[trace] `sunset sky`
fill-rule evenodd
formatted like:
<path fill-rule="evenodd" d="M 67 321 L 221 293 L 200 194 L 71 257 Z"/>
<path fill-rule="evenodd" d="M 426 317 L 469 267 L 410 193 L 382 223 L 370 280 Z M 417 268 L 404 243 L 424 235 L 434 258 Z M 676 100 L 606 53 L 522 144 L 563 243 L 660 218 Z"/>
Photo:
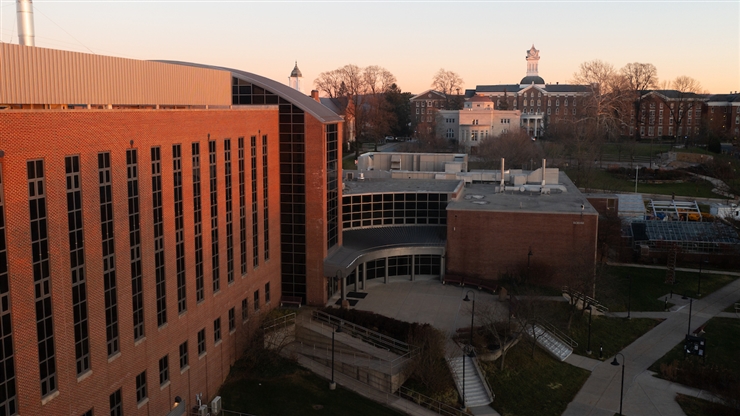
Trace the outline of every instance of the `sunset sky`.
<path fill-rule="evenodd" d="M 517 83 L 526 73 L 525 52 L 534 44 L 540 51 L 539 73 L 548 83 L 569 82 L 581 63 L 599 58 L 619 68 L 630 62 L 653 63 L 662 82 L 684 74 L 697 79 L 708 93 L 727 93 L 740 89 L 740 1 L 640 1 L 550 1 L 530 2 L 478 1 L 474 2 L 386 1 L 261 2 L 251 1 L 203 1 L 34 0 L 36 46 L 131 58 L 177 60 L 232 67 L 259 74 L 285 83 L 296 60 L 303 74 L 304 93 L 310 91 L 318 74 L 351 63 L 359 66 L 380 65 L 394 73 L 402 90 L 418 94 L 429 88 L 434 73 L 441 67 L 461 74 L 466 89 L 485 84 Z M 0 0 L 0 42 L 18 43 L 15 0 Z"/>

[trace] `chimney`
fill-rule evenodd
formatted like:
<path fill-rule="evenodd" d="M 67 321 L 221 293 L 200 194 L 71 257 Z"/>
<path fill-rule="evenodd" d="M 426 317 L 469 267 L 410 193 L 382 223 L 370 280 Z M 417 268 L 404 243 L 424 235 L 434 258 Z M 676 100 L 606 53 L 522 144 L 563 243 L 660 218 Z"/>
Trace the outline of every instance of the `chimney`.
<path fill-rule="evenodd" d="M 504 192 L 505 187 L 504 174 L 504 169 L 505 159 L 503 158 L 501 158 L 501 175 L 500 184 L 501 192 Z"/>
<path fill-rule="evenodd" d="M 312 90 L 310 95 L 312 99 L 313 99 L 318 102 L 320 102 L 319 93 L 319 91 L 317 90 Z"/>
<path fill-rule="evenodd" d="M 33 18 L 33 11 L 32 0 L 16 0 L 18 27 L 19 45 L 28 46 L 35 46 L 35 38 Z"/>
<path fill-rule="evenodd" d="M 542 161 L 542 179 L 541 186 L 544 187 L 546 186 L 546 159 L 543 158 Z"/>

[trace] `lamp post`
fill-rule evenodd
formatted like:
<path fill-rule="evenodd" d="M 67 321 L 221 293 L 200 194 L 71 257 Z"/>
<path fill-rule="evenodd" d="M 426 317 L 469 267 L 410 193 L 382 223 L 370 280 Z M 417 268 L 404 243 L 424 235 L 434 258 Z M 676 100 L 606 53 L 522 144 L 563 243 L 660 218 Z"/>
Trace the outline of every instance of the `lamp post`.
<path fill-rule="evenodd" d="M 638 180 L 639 172 L 639 166 L 635 166 L 636 171 L 635 184 L 635 193 L 637 193 Z"/>
<path fill-rule="evenodd" d="M 623 356 L 622 357 L 622 375 L 621 380 L 620 401 L 620 406 L 619 415 L 622 416 L 622 412 L 623 392 L 624 385 L 625 363 L 625 358 L 623 354 L 621 353 L 617 353 L 617 355 Z M 617 359 L 616 355 L 615 355 L 614 359 L 611 363 L 611 365 L 618 366 L 620 365 Z"/>
<path fill-rule="evenodd" d="M 631 319 L 631 274 L 628 274 L 628 312 L 627 319 Z"/>
<path fill-rule="evenodd" d="M 691 333 L 691 320 L 692 312 L 693 298 L 691 298 L 690 301 L 690 307 L 688 320 L 688 324 L 687 335 L 690 335 Z"/>
<path fill-rule="evenodd" d="M 593 306 L 589 304 L 588 308 L 589 314 L 588 335 L 587 354 L 590 355 L 592 354 L 591 347 L 591 334 L 592 316 L 592 312 Z"/>
<path fill-rule="evenodd" d="M 470 349 L 470 354 L 474 353 L 473 342 L 474 319 L 475 301 L 476 293 L 472 290 L 468 290 L 466 293 L 465 297 L 463 300 L 467 302 L 472 300 L 468 297 L 468 294 L 472 293 L 473 295 L 472 304 L 471 319 L 470 342 L 469 341 Z"/>
<path fill-rule="evenodd" d="M 336 383 L 334 379 L 334 373 L 335 351 L 335 333 L 337 333 L 341 332 L 341 328 L 338 324 L 333 328 L 332 329 L 332 354 L 331 379 L 329 387 L 331 391 L 336 389 Z"/>
<path fill-rule="evenodd" d="M 702 270 L 702 266 L 704 261 L 703 254 L 700 256 L 699 269 L 699 277 L 698 282 L 697 297 L 701 297 L 701 286 Z"/>

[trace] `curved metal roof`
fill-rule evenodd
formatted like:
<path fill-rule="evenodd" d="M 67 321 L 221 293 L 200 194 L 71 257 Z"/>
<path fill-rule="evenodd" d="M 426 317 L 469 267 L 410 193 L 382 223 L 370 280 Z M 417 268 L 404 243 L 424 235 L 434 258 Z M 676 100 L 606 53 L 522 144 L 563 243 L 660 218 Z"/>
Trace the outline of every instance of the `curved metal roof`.
<path fill-rule="evenodd" d="M 374 257 L 373 254 L 382 255 L 402 255 L 413 254 L 425 249 L 445 250 L 447 226 L 441 226 L 399 226 L 371 228 L 345 231 L 343 233 L 343 245 L 324 260 L 324 275 L 329 276 L 335 276 L 338 270 L 342 270 L 346 275 L 357 266 L 357 260 L 361 258 Z"/>
<path fill-rule="evenodd" d="M 299 108 L 323 123 L 333 123 L 342 122 L 343 120 L 340 116 L 312 98 L 288 86 L 268 78 L 248 72 L 230 68 L 178 61 L 165 61 L 157 61 L 158 62 L 211 69 L 229 71 L 232 76 L 263 88 L 277 95 L 295 105 Z"/>

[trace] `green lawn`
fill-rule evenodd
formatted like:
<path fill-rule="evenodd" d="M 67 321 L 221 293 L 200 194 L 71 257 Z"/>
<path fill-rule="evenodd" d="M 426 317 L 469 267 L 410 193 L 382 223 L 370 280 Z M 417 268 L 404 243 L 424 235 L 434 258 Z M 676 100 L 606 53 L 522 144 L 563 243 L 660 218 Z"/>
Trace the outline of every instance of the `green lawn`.
<path fill-rule="evenodd" d="M 635 318 L 627 320 L 626 318 L 609 318 L 602 316 L 593 316 L 591 331 L 591 342 L 592 358 L 599 359 L 599 347 L 603 345 L 603 359 L 611 357 L 660 323 L 660 320 L 645 318 Z M 588 311 L 581 316 L 579 311 L 572 324 L 569 336 L 579 343 L 573 353 L 587 356 L 588 340 Z"/>
<path fill-rule="evenodd" d="M 715 403 L 694 397 L 681 394 L 677 394 L 676 401 L 687 416 L 737 416 L 737 410 Z"/>
<path fill-rule="evenodd" d="M 665 283 L 666 270 L 645 268 L 605 266 L 603 270 L 604 274 L 599 279 L 596 286 L 596 298 L 613 312 L 627 311 L 629 282 L 628 276 L 632 275 L 631 284 L 631 311 L 664 311 L 664 303 L 661 299 L 671 291 L 671 285 Z M 686 294 L 691 297 L 696 297 L 697 293 L 699 273 L 676 271 L 676 283 L 673 287 L 674 297 Z M 737 278 L 733 276 L 703 273 L 701 283 L 701 294 L 705 296 L 728 284 Z M 670 297 L 667 302 L 671 303 Z"/>
<path fill-rule="evenodd" d="M 740 380 L 740 344 L 740 320 L 733 318 L 713 318 L 705 325 L 706 350 L 706 366 L 717 366 L 728 371 L 735 379 Z M 660 374 L 661 364 L 670 364 L 677 360 L 680 366 L 688 362 L 703 365 L 702 359 L 695 356 L 689 356 L 685 361 L 682 341 L 649 368 Z M 709 386 L 693 385 L 692 387 L 704 389 Z M 699 383 L 700 379 L 695 381 Z"/>
<path fill-rule="evenodd" d="M 354 156 L 353 158 L 349 158 L 345 159 L 342 160 L 342 169 L 345 170 L 357 170 L 357 165 L 353 162 L 355 161 Z"/>
<path fill-rule="evenodd" d="M 634 156 L 650 156 L 652 150 L 653 155 L 669 151 L 671 147 L 670 145 L 660 144 L 656 142 L 651 147 L 650 143 L 628 144 L 624 144 L 618 145 L 614 143 L 603 144 L 602 151 L 604 155 L 609 155 L 620 156 L 626 161 L 628 161 L 630 156 L 630 151 L 633 147 Z M 620 146 L 622 151 L 620 153 Z"/>
<path fill-rule="evenodd" d="M 257 359 L 255 368 L 249 369 L 244 360 L 237 361 L 227 380 L 221 388 L 219 394 L 222 398 L 224 409 L 237 412 L 243 412 L 262 416 L 295 415 L 333 415 L 340 416 L 349 414 L 365 416 L 397 416 L 402 414 L 339 386 L 333 391 L 329 390 L 328 381 L 299 366 L 293 362 L 266 351 L 264 359 Z"/>
<path fill-rule="evenodd" d="M 580 188 L 593 189 L 597 189 L 616 192 L 635 192 L 635 184 L 634 180 L 623 179 L 615 176 L 605 170 L 597 169 L 591 169 L 588 171 L 584 171 L 573 168 L 569 168 L 564 171 L 572 181 Z M 701 198 L 715 198 L 720 197 L 712 192 L 713 186 L 708 181 L 673 183 L 655 184 L 640 182 L 638 177 L 637 192 L 645 194 L 653 194 L 670 195 L 674 193 L 680 196 L 687 196 Z"/>
<path fill-rule="evenodd" d="M 499 362 L 482 362 L 486 369 L 491 387 L 496 396 L 491 406 L 503 416 L 524 415 L 561 415 L 590 375 L 588 371 L 553 359 L 538 347 L 535 350 L 535 358 L 531 357 L 531 343 L 525 338 L 508 352 L 505 362 L 505 370 L 499 371 Z"/>

